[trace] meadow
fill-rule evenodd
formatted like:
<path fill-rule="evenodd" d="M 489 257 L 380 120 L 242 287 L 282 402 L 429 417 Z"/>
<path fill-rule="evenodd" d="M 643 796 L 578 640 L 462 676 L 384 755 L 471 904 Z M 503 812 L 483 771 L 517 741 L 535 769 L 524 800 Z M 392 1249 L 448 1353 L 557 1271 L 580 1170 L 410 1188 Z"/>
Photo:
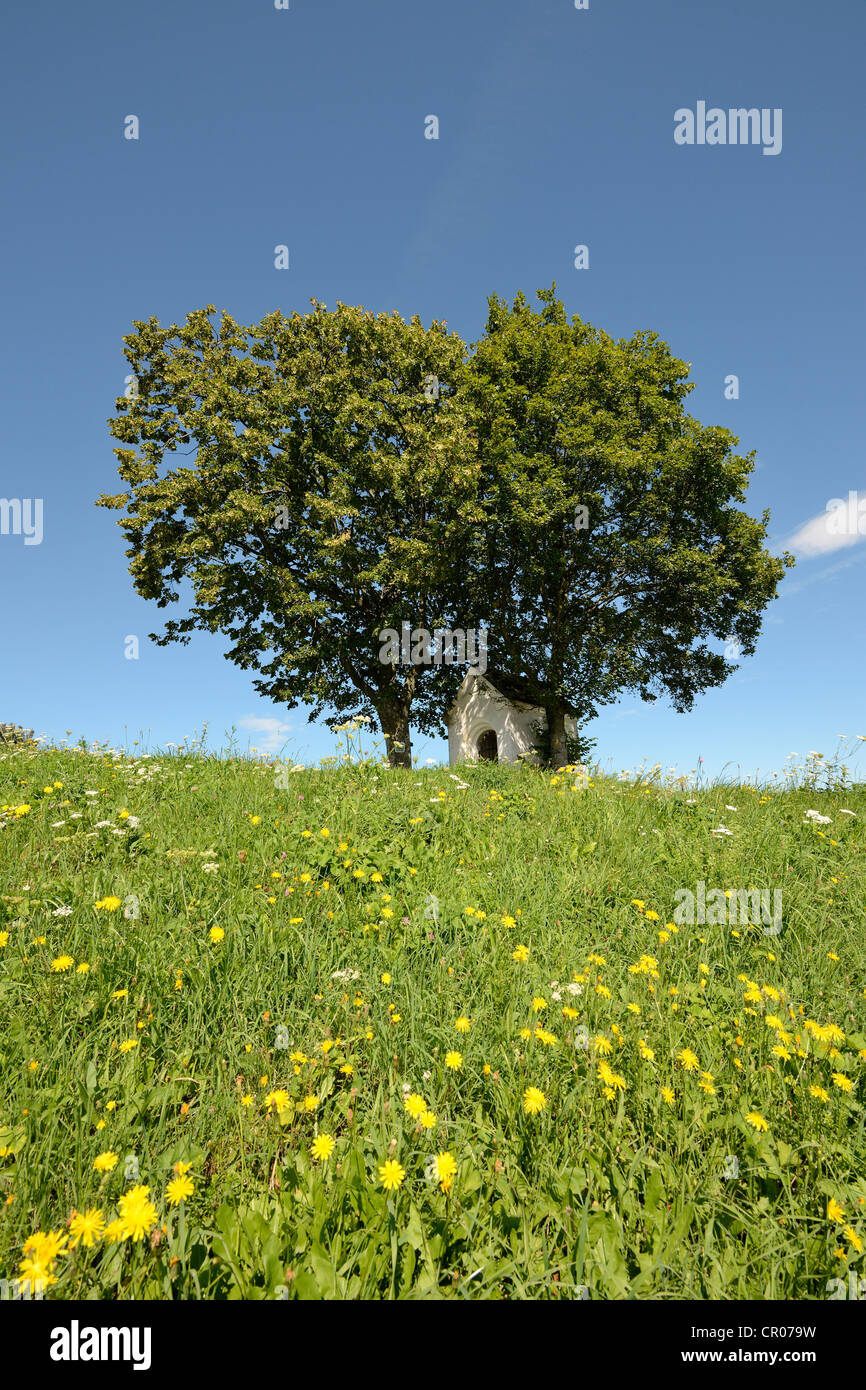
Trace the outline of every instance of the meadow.
<path fill-rule="evenodd" d="M 652 769 L 624 778 L 495 765 L 396 771 L 355 749 L 313 769 L 186 749 L 156 754 L 28 745 L 0 750 L 0 1272 L 7 1297 L 162 1299 L 826 1299 L 833 1281 L 865 1273 L 864 1072 L 866 1061 L 866 789 L 817 758 L 776 786 L 696 783 Z M 781 890 L 782 922 L 675 922 L 676 892 L 702 883 L 733 898 L 740 889 Z"/>

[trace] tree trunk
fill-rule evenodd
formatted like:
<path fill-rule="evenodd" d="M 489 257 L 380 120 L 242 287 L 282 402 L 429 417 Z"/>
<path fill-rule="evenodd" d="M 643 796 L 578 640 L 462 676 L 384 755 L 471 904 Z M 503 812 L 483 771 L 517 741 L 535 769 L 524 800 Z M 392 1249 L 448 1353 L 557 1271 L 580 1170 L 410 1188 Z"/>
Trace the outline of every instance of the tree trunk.
<path fill-rule="evenodd" d="M 560 706 L 556 708 L 547 710 L 550 751 L 550 763 L 553 768 L 561 768 L 568 764 L 568 752 L 565 725 L 565 712 Z"/>
<path fill-rule="evenodd" d="M 385 702 L 377 710 L 382 730 L 385 737 L 387 755 L 390 767 L 412 768 L 411 738 L 408 713 L 405 707 L 397 703 Z"/>

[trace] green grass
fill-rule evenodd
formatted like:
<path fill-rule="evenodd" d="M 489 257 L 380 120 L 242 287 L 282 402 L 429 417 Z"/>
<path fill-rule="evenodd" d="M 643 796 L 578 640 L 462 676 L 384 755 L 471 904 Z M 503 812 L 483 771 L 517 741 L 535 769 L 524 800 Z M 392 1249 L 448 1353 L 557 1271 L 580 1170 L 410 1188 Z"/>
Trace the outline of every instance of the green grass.
<path fill-rule="evenodd" d="M 866 1241 L 863 1121 L 866 789 L 811 785 L 771 791 L 743 785 L 701 788 L 600 778 L 581 790 L 572 775 L 502 767 L 466 767 L 464 791 L 446 770 L 401 772 L 370 762 L 294 772 L 242 759 L 125 756 L 27 747 L 0 755 L 0 1061 L 0 1275 L 14 1279 L 33 1232 L 73 1234 L 70 1215 L 96 1207 L 110 1223 L 126 1190 L 146 1184 L 145 1238 L 81 1243 L 22 1271 L 52 1276 L 48 1298 L 591 1298 L 826 1299 L 829 1280 L 865 1270 L 857 1246 Z M 783 929 L 771 936 L 759 925 L 681 925 L 660 942 L 680 889 L 782 889 Z M 189 1162 L 194 1193 L 173 1207 L 165 1195 L 175 1162 Z M 430 1158 L 447 1150 L 459 1166 L 448 1194 L 430 1172 Z M 404 1106 L 404 1090 L 423 1096 L 436 1125 L 425 1129 Z M 406 1171 L 401 1187 L 387 1194 L 378 1170 L 391 1157 Z M 317 1133 L 336 1141 L 329 1159 L 310 1156 Z M 525 1113 L 527 1087 L 545 1096 L 539 1115 Z M 119 1156 L 110 1172 L 93 1168 L 103 1151 Z M 289 1093 L 281 1110 L 264 1102 L 274 1090 Z M 695 1052 L 700 1070 L 685 1069 L 682 1049 Z"/>

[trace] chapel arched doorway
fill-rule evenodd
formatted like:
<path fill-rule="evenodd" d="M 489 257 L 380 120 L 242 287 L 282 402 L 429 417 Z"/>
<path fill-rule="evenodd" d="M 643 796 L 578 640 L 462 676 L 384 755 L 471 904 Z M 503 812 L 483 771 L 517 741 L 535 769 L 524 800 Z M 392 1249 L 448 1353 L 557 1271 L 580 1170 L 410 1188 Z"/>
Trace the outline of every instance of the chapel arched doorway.
<path fill-rule="evenodd" d="M 498 749 L 497 736 L 494 730 L 487 729 L 483 732 L 478 739 L 477 744 L 477 756 L 479 760 L 483 761 L 498 762 Z"/>

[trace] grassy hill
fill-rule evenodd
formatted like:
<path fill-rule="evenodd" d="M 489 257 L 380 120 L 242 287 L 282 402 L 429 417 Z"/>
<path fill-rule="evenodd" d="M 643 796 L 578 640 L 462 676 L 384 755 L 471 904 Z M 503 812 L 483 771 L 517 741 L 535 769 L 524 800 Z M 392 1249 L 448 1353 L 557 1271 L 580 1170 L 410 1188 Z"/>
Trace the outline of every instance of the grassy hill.
<path fill-rule="evenodd" d="M 0 1275 L 47 1282 L 46 1297 L 827 1298 L 828 1280 L 863 1270 L 866 1215 L 863 1073 L 866 1059 L 866 789 L 826 784 L 773 789 L 605 779 L 495 766 L 410 773 L 371 762 L 300 771 L 239 759 L 127 756 L 25 747 L 0 754 Z M 677 904 L 701 885 L 728 893 L 727 921 L 676 921 Z M 732 920 L 750 889 L 782 892 L 780 922 Z"/>

